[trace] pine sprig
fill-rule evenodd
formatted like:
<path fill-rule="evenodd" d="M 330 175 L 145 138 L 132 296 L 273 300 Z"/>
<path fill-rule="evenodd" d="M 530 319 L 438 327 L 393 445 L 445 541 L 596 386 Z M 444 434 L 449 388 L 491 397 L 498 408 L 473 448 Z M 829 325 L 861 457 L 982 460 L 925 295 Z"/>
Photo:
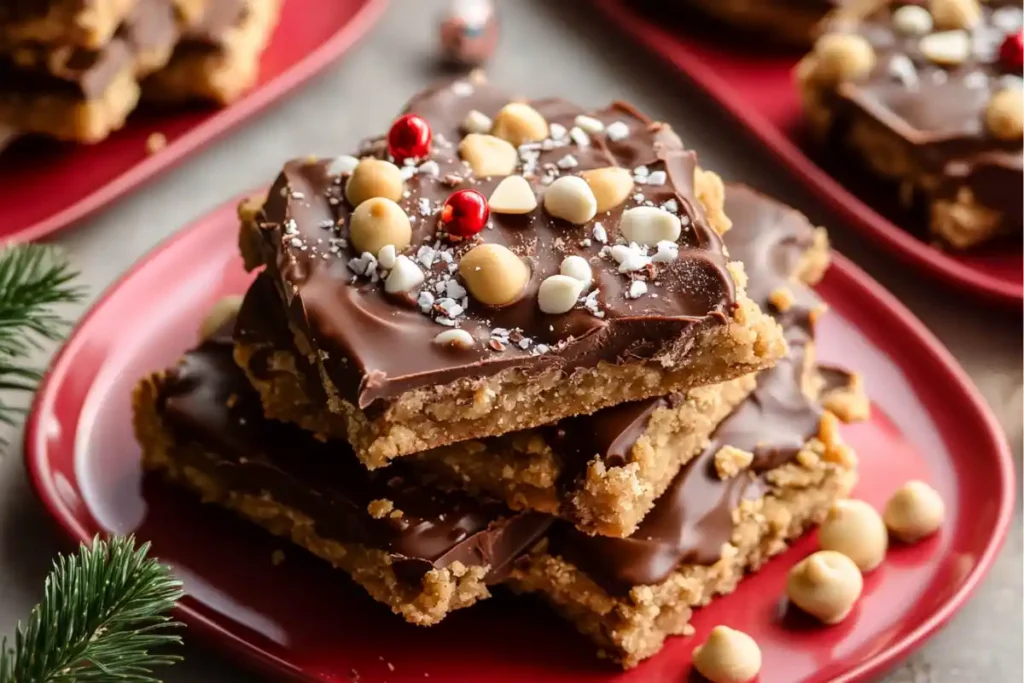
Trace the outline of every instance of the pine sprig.
<path fill-rule="evenodd" d="M 0 391 L 32 392 L 40 376 L 39 370 L 24 365 L 24 358 L 41 347 L 44 340 L 59 340 L 67 329 L 69 324 L 53 309 L 55 305 L 80 301 L 84 291 L 72 283 L 77 274 L 58 250 L 50 246 L 27 244 L 2 248 L 0 252 Z M 10 405 L 0 395 L 0 422 L 13 425 L 21 410 Z"/>
<path fill-rule="evenodd" d="M 181 626 L 167 615 L 182 594 L 181 583 L 173 577 L 168 568 L 147 557 L 149 543 L 136 549 L 134 538 L 116 537 L 109 541 L 96 538 L 89 547 L 82 545 L 76 554 L 59 557 L 46 581 L 43 600 L 31 613 L 25 625 L 19 624 L 11 646 L 5 638 L 0 644 L 0 683 L 65 683 L 93 681 L 135 683 L 159 683 L 151 675 L 153 667 L 169 665 L 181 658 L 176 656 L 150 653 L 154 649 L 181 641 L 172 631 Z"/>

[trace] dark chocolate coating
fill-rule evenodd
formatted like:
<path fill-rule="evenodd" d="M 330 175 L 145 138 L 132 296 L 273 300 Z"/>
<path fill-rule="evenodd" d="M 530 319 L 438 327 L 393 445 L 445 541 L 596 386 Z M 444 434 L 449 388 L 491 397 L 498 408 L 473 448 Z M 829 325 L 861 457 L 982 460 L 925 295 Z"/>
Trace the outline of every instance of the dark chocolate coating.
<path fill-rule="evenodd" d="M 177 444 L 194 448 L 178 448 L 178 456 L 233 491 L 256 493 L 269 492 L 275 500 L 314 519 L 318 535 L 343 543 L 354 543 L 390 553 L 394 572 L 413 583 L 432 568 L 443 568 L 458 560 L 467 566 L 490 565 L 488 580 L 498 580 L 511 561 L 543 534 L 551 520 L 539 513 L 511 513 L 495 500 L 475 500 L 398 465 L 372 472 L 365 469 L 342 442 L 325 443 L 295 426 L 264 419 L 259 397 L 232 358 L 232 341 L 227 333 L 215 336 L 187 354 L 177 367 L 169 372 L 158 401 L 158 412 Z M 390 499 L 402 517 L 374 519 L 366 510 L 371 500 Z"/>
<path fill-rule="evenodd" d="M 709 226 L 693 189 L 696 158 L 666 125 L 651 122 L 626 104 L 616 103 L 594 115 L 606 124 L 618 121 L 628 124 L 630 136 L 617 142 L 596 134 L 587 148 L 574 144 L 541 151 L 530 181 L 537 193 L 543 195 L 542 170 L 571 154 L 579 164 L 566 173 L 608 166 L 666 171 L 665 185 L 637 185 L 635 191 L 658 206 L 674 200 L 685 225 L 676 262 L 657 265 L 657 281 L 648 283 L 651 293 L 636 300 L 624 297 L 631 278 L 618 273 L 614 261 L 595 258 L 602 245 L 592 239 L 594 220 L 580 228 L 549 216 L 542 207 L 525 216 L 492 214 L 489 228 L 451 251 L 452 262 L 480 241 L 506 245 L 527 262 L 533 274 L 520 301 L 500 309 L 483 306 L 470 296 L 461 301 L 467 310 L 458 325 L 477 339 L 474 349 L 456 350 L 432 343 L 435 336 L 446 329 L 410 302 L 418 295 L 394 298 L 385 294 L 381 283 L 358 278 L 347 262 L 357 255 L 345 242 L 351 207 L 344 198 L 342 179 L 329 174 L 330 160 L 289 162 L 273 186 L 261 218 L 267 260 L 293 316 L 292 324 L 304 330 L 315 346 L 326 354 L 325 367 L 344 398 L 361 408 L 380 408 L 407 391 L 446 384 L 461 378 L 491 376 L 513 366 L 535 374 L 555 367 L 566 373 L 601 362 L 640 362 L 682 347 L 706 326 L 725 324 L 736 301 L 720 238 Z M 407 196 L 399 204 L 413 219 L 413 246 L 404 253 L 414 258 L 420 245 L 438 245 L 437 208 L 455 189 L 473 188 L 487 197 L 503 178 L 475 179 L 456 151 L 461 121 L 473 108 L 492 117 L 512 98 L 489 86 L 464 83 L 433 88 L 415 97 L 406 109 L 427 119 L 435 133 L 431 159 L 439 165 L 438 177 L 418 173 L 406 182 Z M 562 259 L 572 253 L 591 258 L 601 317 L 579 307 L 563 315 L 542 314 L 536 300 L 540 281 L 558 271 Z M 547 121 L 571 128 L 582 109 L 559 99 L 532 102 Z M 614 244 L 621 212 L 637 203 L 630 198 L 625 205 L 598 217 Z M 522 331 L 523 344 L 490 345 L 490 332 L 496 328 Z M 366 142 L 360 154 L 385 157 L 382 140 Z M 447 277 L 445 261 L 431 265 L 431 277 Z M 430 203 L 429 215 L 420 216 L 420 199 Z"/>
<path fill-rule="evenodd" d="M 836 111 L 836 134 L 844 138 L 847 126 L 858 117 L 867 116 L 907 142 L 914 166 L 941 179 L 931 193 L 934 197 L 953 200 L 963 186 L 969 188 L 980 205 L 1004 212 L 999 231 L 1019 235 L 1023 226 L 1022 209 L 1024 205 L 1021 140 L 999 140 L 988 131 L 984 120 L 987 104 L 992 95 L 1014 80 L 1019 87 L 1021 73 L 1009 71 L 999 60 L 999 48 L 1010 27 L 993 17 L 998 13 L 1021 12 L 1019 0 L 994 0 L 982 4 L 982 20 L 971 30 L 972 54 L 962 63 L 951 68 L 935 64 L 920 51 L 920 37 L 900 34 L 892 25 L 892 14 L 909 2 L 888 2 L 857 24 L 836 23 L 833 30 L 859 33 L 874 47 L 878 63 L 867 79 L 840 85 Z M 912 64 L 909 82 L 903 75 L 906 63 Z M 1012 33 L 1021 28 L 1018 21 Z"/>
<path fill-rule="evenodd" d="M 740 185 L 726 188 L 726 211 L 735 223 L 725 237 L 731 256 L 745 262 L 756 302 L 770 310 L 767 296 L 782 285 L 797 293 L 796 304 L 780 317 L 790 346 L 790 354 L 773 368 L 759 373 L 756 391 L 718 426 L 708 447 L 682 469 L 630 538 L 590 536 L 559 520 L 549 534 L 551 552 L 564 557 L 613 594 L 624 594 L 634 586 L 660 583 L 681 563 L 713 564 L 720 558 L 722 546 L 730 541 L 733 528 L 732 512 L 743 498 L 759 498 L 766 490 L 761 474 L 788 462 L 818 430 L 822 409 L 805 395 L 802 384 L 805 356 L 813 334 L 810 312 L 821 304 L 813 293 L 792 280 L 801 255 L 814 244 L 814 229 L 802 214 Z M 565 422 L 567 443 L 588 443 L 588 449 L 574 452 L 585 461 L 596 455 L 616 464 L 645 429 L 650 414 L 672 397 L 619 406 Z M 754 453 L 753 466 L 733 478 L 722 481 L 714 469 L 714 454 L 726 445 Z"/>

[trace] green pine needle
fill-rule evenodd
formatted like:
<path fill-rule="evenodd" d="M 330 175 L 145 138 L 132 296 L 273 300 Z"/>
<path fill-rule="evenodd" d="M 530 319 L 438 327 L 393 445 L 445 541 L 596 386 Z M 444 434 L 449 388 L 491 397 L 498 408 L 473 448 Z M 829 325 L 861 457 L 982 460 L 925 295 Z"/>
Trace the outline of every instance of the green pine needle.
<path fill-rule="evenodd" d="M 42 346 L 42 340 L 59 340 L 67 330 L 69 324 L 53 309 L 54 305 L 77 302 L 82 298 L 84 291 L 71 283 L 77 275 L 58 249 L 50 246 L 28 244 L 0 248 L 0 394 L 10 391 L 32 392 L 40 376 L 39 370 L 24 366 L 24 358 Z M 23 411 L 9 404 L 0 396 L 0 423 L 14 425 Z"/>
<path fill-rule="evenodd" d="M 77 554 L 59 557 L 46 581 L 43 600 L 31 613 L 25 625 L 19 623 L 12 646 L 6 639 L 0 642 L 0 683 L 66 683 L 91 681 L 137 683 L 159 683 L 151 676 L 152 668 L 171 664 L 181 658 L 149 651 L 162 646 L 180 643 L 180 638 L 169 631 L 182 626 L 167 615 L 182 594 L 181 583 L 173 577 L 168 568 L 147 557 L 149 543 L 136 549 L 134 537 L 116 537 L 109 541 L 94 539 L 91 547 L 81 546 Z"/>

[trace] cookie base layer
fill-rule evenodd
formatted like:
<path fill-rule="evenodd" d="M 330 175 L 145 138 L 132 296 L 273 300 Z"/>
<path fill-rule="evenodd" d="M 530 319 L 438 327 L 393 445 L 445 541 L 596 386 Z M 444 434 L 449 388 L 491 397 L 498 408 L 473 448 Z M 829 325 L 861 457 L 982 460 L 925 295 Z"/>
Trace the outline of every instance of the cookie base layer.
<path fill-rule="evenodd" d="M 436 624 L 452 611 L 468 606 L 491 595 L 484 578 L 490 569 L 486 566 L 466 567 L 457 562 L 447 567 L 429 569 L 416 584 L 402 580 L 392 569 L 389 553 L 357 544 L 342 543 L 317 535 L 314 519 L 268 496 L 227 490 L 218 482 L 195 467 L 182 463 L 200 458 L 218 459 L 215 454 L 207 453 L 197 446 L 177 443 L 159 415 L 157 402 L 160 391 L 160 375 L 141 382 L 133 397 L 135 435 L 142 445 L 144 469 L 159 473 L 169 481 L 194 491 L 206 502 L 228 509 L 275 534 L 288 539 L 346 572 L 376 600 L 385 604 L 410 623 L 424 626 Z"/>
<path fill-rule="evenodd" d="M 224 34 L 219 45 L 202 44 L 185 40 L 179 45 L 167 66 L 143 82 L 143 99 L 159 102 L 172 102 L 204 100 L 226 105 L 234 101 L 254 85 L 258 77 L 260 57 L 270 38 L 278 20 L 281 0 L 248 0 L 243 20 Z"/>
<path fill-rule="evenodd" d="M 0 35 L 12 42 L 37 42 L 51 44 L 69 45 L 90 49 L 98 49 L 108 42 L 124 19 L 135 6 L 139 0 L 91 0 L 88 4 L 78 0 L 38 0 L 36 11 L 19 17 L 12 11 L 6 13 L 0 8 Z"/>
<path fill-rule="evenodd" d="M 558 555 L 550 553 L 544 542 L 517 562 L 507 583 L 517 592 L 541 594 L 559 612 L 600 647 L 599 654 L 629 668 L 658 652 L 668 636 L 690 634 L 689 622 L 693 609 L 710 603 L 715 596 L 728 594 L 735 590 L 746 572 L 758 570 L 768 559 L 786 549 L 788 543 L 822 520 L 835 500 L 848 494 L 855 480 L 855 472 L 843 464 L 825 461 L 819 446 L 809 445 L 803 453 L 804 464 L 790 463 L 768 473 L 771 491 L 761 499 L 744 501 L 733 513 L 734 525 L 731 542 L 723 548 L 721 559 L 711 566 L 685 565 L 677 567 L 667 579 L 655 585 L 633 587 L 625 596 L 609 593 L 584 572 Z"/>

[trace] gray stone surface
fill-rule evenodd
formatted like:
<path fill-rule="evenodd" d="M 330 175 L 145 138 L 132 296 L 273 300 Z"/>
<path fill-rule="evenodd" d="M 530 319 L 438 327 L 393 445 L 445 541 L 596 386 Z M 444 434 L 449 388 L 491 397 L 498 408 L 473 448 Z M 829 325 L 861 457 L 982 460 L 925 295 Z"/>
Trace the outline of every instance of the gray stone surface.
<path fill-rule="evenodd" d="M 362 43 L 340 62 L 295 95 L 146 187 L 58 239 L 82 270 L 92 300 L 154 245 L 233 195 L 270 181 L 283 159 L 307 153 L 331 154 L 347 150 L 362 136 L 380 131 L 407 96 L 433 78 L 434 19 L 440 5 L 439 0 L 393 0 L 390 12 Z M 729 179 L 746 181 L 805 210 L 813 218 L 829 226 L 828 215 L 695 89 L 588 11 L 585 1 L 516 0 L 504 3 L 504 40 L 489 70 L 493 79 L 530 95 L 556 94 L 595 106 L 616 97 L 632 100 L 647 112 L 672 123 L 690 145 L 700 150 L 703 163 Z M 973 378 L 1005 427 L 1020 472 L 1022 441 L 1021 318 L 1016 314 L 990 310 L 946 290 L 894 261 L 861 238 L 834 225 L 834 243 L 910 306 L 952 351 Z M 1022 681 L 1021 655 L 1022 557 L 1020 501 L 1013 529 L 994 569 L 971 601 L 947 627 L 885 680 L 903 682 Z M 8 632 L 38 599 L 47 568 L 58 547 L 57 538 L 28 489 L 16 443 L 0 461 L 0 633 Z M 253 675 L 193 641 L 185 647 L 186 663 L 166 673 L 168 682 L 227 683 L 253 680 Z M 77 317 L 86 305 L 69 312 Z"/>

